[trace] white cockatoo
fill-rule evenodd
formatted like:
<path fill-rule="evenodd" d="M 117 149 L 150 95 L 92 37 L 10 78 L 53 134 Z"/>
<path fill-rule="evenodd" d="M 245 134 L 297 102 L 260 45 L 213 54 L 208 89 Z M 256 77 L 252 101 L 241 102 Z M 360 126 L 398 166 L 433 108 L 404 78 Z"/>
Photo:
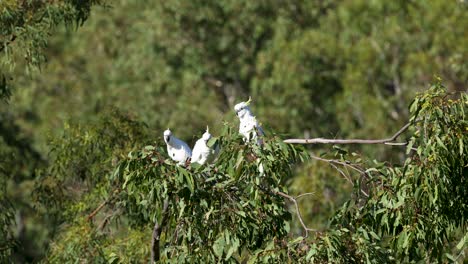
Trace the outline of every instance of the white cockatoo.
<path fill-rule="evenodd" d="M 239 103 L 234 106 L 234 109 L 240 121 L 239 133 L 243 135 L 244 139 L 248 142 L 251 140 L 256 140 L 258 145 L 262 145 L 263 143 L 262 137 L 264 136 L 264 132 L 262 128 L 253 114 L 249 106 L 251 102 L 250 96 L 248 101 Z M 257 159 L 257 163 L 260 176 L 264 176 L 264 169 L 263 165 L 259 159 Z"/>
<path fill-rule="evenodd" d="M 234 106 L 234 109 L 240 121 L 239 133 L 242 134 L 246 141 L 254 140 L 257 139 L 257 144 L 263 144 L 261 137 L 265 135 L 262 128 L 259 124 L 256 118 L 251 111 L 249 107 L 251 100 L 250 96 L 248 101 L 239 103 Z"/>
<path fill-rule="evenodd" d="M 209 129 L 207 126 L 207 129 L 200 139 L 197 140 L 194 146 L 193 150 L 191 163 L 198 163 L 202 165 L 215 159 L 219 153 L 219 145 L 213 146 L 213 148 L 211 148 L 207 145 L 208 141 L 212 138 L 211 134 L 209 133 Z"/>
<path fill-rule="evenodd" d="M 189 146 L 183 141 L 174 136 L 171 131 L 168 129 L 164 131 L 164 140 L 167 146 L 167 150 L 169 155 L 172 160 L 176 161 L 180 165 L 184 165 L 187 161 L 187 160 L 191 158 L 192 152 Z"/>

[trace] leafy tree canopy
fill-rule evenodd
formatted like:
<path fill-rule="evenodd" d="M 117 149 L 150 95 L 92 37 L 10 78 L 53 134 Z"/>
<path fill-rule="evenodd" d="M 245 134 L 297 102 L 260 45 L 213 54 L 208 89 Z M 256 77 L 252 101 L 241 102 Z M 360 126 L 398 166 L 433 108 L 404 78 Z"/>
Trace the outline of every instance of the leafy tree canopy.
<path fill-rule="evenodd" d="M 152 253 L 167 261 L 180 251 L 179 260 L 200 257 L 208 261 L 295 262 L 358 262 L 462 261 L 466 254 L 466 169 L 466 128 L 464 131 L 468 72 L 466 57 L 468 12 L 466 1 L 307 1 L 297 2 L 220 0 L 216 1 L 19 1 L 3 0 L 0 4 L 0 209 L 0 258 L 18 263 L 43 261 L 60 263 L 78 260 L 100 262 L 146 262 Z M 166 157 L 160 134 L 168 127 L 192 146 L 207 125 L 227 151 L 216 164 L 207 167 L 182 169 L 160 161 Z M 264 149 L 246 145 L 238 139 L 233 105 L 252 96 L 254 113 L 269 133 Z M 353 145 L 347 146 L 315 145 L 305 148 L 283 144 L 281 140 L 290 136 L 301 138 L 385 138 L 409 121 L 409 126 L 393 145 Z M 258 164 L 265 164 L 271 176 L 258 177 Z M 154 250 L 151 233 L 160 234 L 159 250 Z M 433 76 L 441 76 L 444 86 Z M 186 224 L 195 219 L 196 226 Z"/>

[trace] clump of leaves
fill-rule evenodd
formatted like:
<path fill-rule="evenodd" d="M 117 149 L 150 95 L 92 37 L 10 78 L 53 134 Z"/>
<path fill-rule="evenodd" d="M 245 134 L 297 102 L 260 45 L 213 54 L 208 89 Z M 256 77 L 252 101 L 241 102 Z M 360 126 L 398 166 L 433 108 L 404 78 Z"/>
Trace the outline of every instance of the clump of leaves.
<path fill-rule="evenodd" d="M 104 5 L 103 1 L 99 0 L 91 0 L 81 1 L 73 0 L 51 1 L 18 1 L 4 0 L 0 4 L 0 99 L 9 99 L 11 92 L 11 86 L 6 82 L 10 80 L 11 71 L 20 60 L 24 60 L 29 71 L 33 67 L 39 67 L 46 61 L 45 52 L 50 37 L 58 25 L 63 24 L 71 28 L 81 26 L 86 21 L 90 14 L 91 7 L 95 5 Z"/>
<path fill-rule="evenodd" d="M 466 244 L 463 233 L 467 233 L 466 217 L 468 213 L 468 146 L 468 121 L 465 114 L 468 109 L 468 97 L 466 93 L 449 95 L 439 81 L 426 92 L 417 96 L 410 107 L 411 119 L 410 131 L 411 135 L 407 145 L 407 158 L 403 165 L 383 163 L 378 163 L 365 171 L 366 184 L 370 192 L 368 197 L 363 196 L 358 185 L 352 199 L 346 203 L 333 219 L 334 226 L 344 228 L 351 231 L 352 236 L 358 236 L 361 243 L 376 243 L 377 254 L 372 259 L 372 251 L 367 251 L 365 259 L 379 261 L 377 257 L 388 257 L 387 261 L 397 259 L 401 261 L 444 260 L 457 261 L 451 253 L 455 253 L 460 257 Z M 347 247 L 346 251 L 351 251 L 355 248 Z M 335 248 L 332 244 L 327 250 Z"/>
<path fill-rule="evenodd" d="M 164 216 L 163 204 L 167 201 L 169 214 L 162 244 L 162 260 L 175 263 L 186 262 L 214 262 L 219 261 L 240 262 L 244 250 L 251 252 L 263 247 L 270 241 L 284 238 L 288 233 L 291 216 L 286 207 L 284 198 L 278 195 L 278 191 L 285 192 L 284 180 L 291 175 L 293 166 L 296 162 L 307 157 L 300 147 L 284 144 L 278 136 L 266 138 L 263 147 L 252 143 L 246 144 L 227 125 L 218 142 L 223 150 L 215 163 L 210 165 L 185 167 L 177 166 L 168 158 L 160 144 L 146 147 L 141 151 L 130 153 L 128 159 L 122 161 L 111 178 L 116 186 L 121 188 L 119 204 L 134 225 L 146 224 L 161 220 Z"/>
<path fill-rule="evenodd" d="M 433 262 L 458 261 L 465 256 L 468 234 L 466 222 L 468 198 L 468 146 L 468 121 L 465 114 L 468 109 L 468 94 L 448 94 L 443 86 L 438 82 L 426 92 L 417 96 L 410 107 L 411 117 L 409 130 L 411 134 L 407 146 L 407 158 L 402 165 L 374 161 L 357 163 L 351 162 L 345 150 L 341 152 L 341 160 L 350 166 L 357 168 L 367 167 L 355 182 L 353 194 L 331 220 L 329 229 L 322 232 L 316 232 L 308 238 L 299 237 L 286 243 L 272 243 L 268 249 L 259 250 L 250 258 L 250 262 L 283 262 L 287 261 L 337 263 L 379 263 L 425 261 Z"/>
<path fill-rule="evenodd" d="M 354 182 L 354 189 L 348 201 L 339 209 L 331 220 L 327 230 L 310 232 L 308 237 L 292 237 L 288 235 L 291 217 L 283 194 L 287 194 L 286 179 L 291 176 L 294 164 L 308 157 L 303 149 L 283 143 L 279 136 L 266 137 L 264 146 L 244 142 L 228 125 L 218 139 L 210 143 L 222 146 L 222 152 L 214 164 L 201 166 L 193 165 L 186 167 L 178 166 L 167 157 L 164 144 L 160 141 L 139 151 L 134 151 L 118 163 L 114 171 L 108 170 L 105 176 L 108 197 L 113 199 L 112 210 L 119 212 L 117 219 L 124 223 L 125 229 L 139 230 L 134 237 L 147 233 L 145 250 L 131 252 L 132 256 L 120 253 L 123 248 L 134 248 L 134 238 L 124 241 L 110 235 L 92 237 L 89 243 L 95 243 L 93 253 L 102 249 L 102 258 L 113 263 L 129 261 L 148 256 L 152 226 L 163 233 L 154 232 L 160 240 L 155 243 L 162 262 L 177 263 L 181 262 L 282 263 L 288 262 L 351 263 L 381 263 L 427 261 L 459 261 L 464 255 L 468 233 L 466 229 L 467 201 L 467 122 L 465 115 L 468 104 L 467 94 L 448 95 L 441 84 L 437 83 L 428 92 L 418 95 L 410 107 L 412 117 L 408 132 L 407 157 L 401 165 L 367 160 L 363 155 L 351 162 L 347 149 L 338 148 L 337 156 L 345 166 L 355 166 L 359 179 L 347 179 Z M 77 244 L 73 254 L 85 249 L 76 240 L 69 245 Z M 57 250 L 50 256 L 61 255 Z M 123 244 L 119 247 L 113 246 L 116 242 Z"/>
<path fill-rule="evenodd" d="M 9 259 L 12 253 L 13 248 L 16 246 L 16 242 L 13 237 L 12 231 L 12 227 L 14 223 L 14 214 L 13 207 L 10 201 L 5 198 L 4 195 L 0 194 L 0 262 L 8 262 Z"/>

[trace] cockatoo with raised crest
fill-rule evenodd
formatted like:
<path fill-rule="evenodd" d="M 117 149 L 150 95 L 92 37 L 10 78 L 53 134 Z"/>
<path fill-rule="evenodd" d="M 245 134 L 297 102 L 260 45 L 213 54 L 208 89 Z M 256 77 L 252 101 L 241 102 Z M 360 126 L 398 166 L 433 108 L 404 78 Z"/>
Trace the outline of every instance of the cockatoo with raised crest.
<path fill-rule="evenodd" d="M 257 139 L 257 144 L 262 144 L 263 142 L 261 139 L 262 136 L 264 136 L 264 132 L 262 128 L 259 124 L 256 118 L 250 109 L 249 105 L 251 102 L 250 96 L 248 101 L 239 103 L 234 106 L 234 109 L 240 121 L 239 133 L 242 134 L 246 141 L 255 140 Z"/>
<path fill-rule="evenodd" d="M 208 126 L 206 131 L 202 136 L 202 138 L 198 139 L 195 144 L 193 150 L 191 163 L 197 163 L 202 165 L 215 159 L 219 153 L 219 145 L 216 145 L 211 148 L 207 145 L 209 140 L 212 138 L 211 134 L 209 133 L 209 129 Z"/>
<path fill-rule="evenodd" d="M 183 165 L 191 158 L 192 152 L 189 146 L 183 141 L 174 136 L 171 131 L 168 129 L 164 131 L 164 140 L 167 146 L 167 150 L 169 155 L 172 160 L 176 161 L 179 165 Z"/>
<path fill-rule="evenodd" d="M 234 106 L 234 109 L 240 121 L 239 133 L 243 135 L 244 139 L 248 142 L 251 140 L 256 140 L 258 145 L 262 145 L 263 143 L 262 137 L 264 136 L 264 132 L 262 128 L 253 114 L 249 106 L 251 102 L 251 96 L 248 101 L 239 103 Z M 262 163 L 257 159 L 258 168 L 260 176 L 264 175 L 264 168 Z"/>

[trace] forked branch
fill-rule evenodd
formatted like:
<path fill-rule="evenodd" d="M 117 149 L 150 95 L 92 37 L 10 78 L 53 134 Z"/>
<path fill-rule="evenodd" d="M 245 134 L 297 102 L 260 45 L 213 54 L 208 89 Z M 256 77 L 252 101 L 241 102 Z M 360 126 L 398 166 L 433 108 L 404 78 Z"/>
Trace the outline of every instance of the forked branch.
<path fill-rule="evenodd" d="M 314 193 L 310 193 L 302 194 L 296 197 L 294 197 L 280 191 L 272 191 L 276 194 L 291 201 L 294 205 L 296 210 L 296 213 L 302 227 L 303 227 L 304 231 L 304 237 L 308 237 L 309 230 L 310 231 L 317 231 L 314 229 L 308 228 L 305 223 L 302 217 L 297 200 L 299 198 L 306 195 L 312 194 Z"/>

